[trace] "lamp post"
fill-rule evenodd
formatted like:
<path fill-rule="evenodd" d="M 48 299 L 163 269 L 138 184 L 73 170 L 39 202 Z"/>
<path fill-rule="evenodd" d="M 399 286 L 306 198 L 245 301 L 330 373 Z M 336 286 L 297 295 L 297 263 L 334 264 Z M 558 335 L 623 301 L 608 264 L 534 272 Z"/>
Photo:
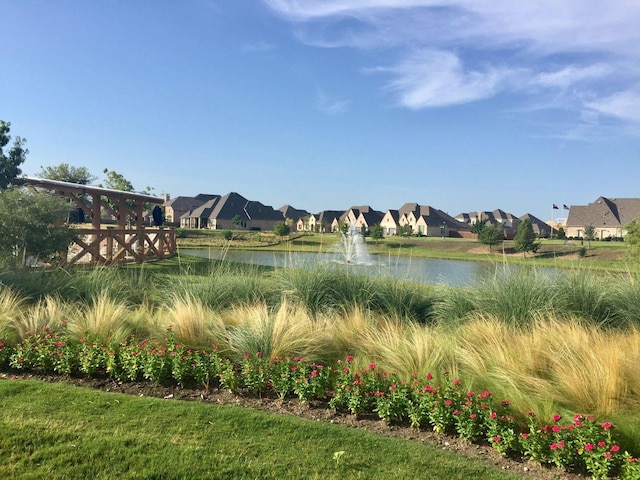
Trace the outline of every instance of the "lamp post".
<path fill-rule="evenodd" d="M 445 234 L 446 222 L 443 221 L 443 222 L 440 228 L 442 240 L 446 239 L 445 238 Z"/>

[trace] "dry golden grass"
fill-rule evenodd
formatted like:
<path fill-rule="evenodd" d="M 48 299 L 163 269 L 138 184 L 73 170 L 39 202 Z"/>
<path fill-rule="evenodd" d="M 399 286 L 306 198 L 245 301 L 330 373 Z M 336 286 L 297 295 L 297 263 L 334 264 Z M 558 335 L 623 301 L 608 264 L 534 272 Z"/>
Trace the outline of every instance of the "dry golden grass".
<path fill-rule="evenodd" d="M 222 353 L 228 349 L 228 339 L 225 325 L 220 315 L 214 312 L 193 296 L 187 294 L 180 297 L 176 296 L 168 308 L 156 312 L 156 326 L 162 329 L 162 332 L 157 332 L 158 337 L 165 335 L 167 328 L 171 327 L 174 333 L 176 342 L 193 348 L 210 349 L 216 344 Z"/>
<path fill-rule="evenodd" d="M 11 327 L 13 331 L 13 337 L 22 340 L 28 336 L 42 332 L 45 327 L 51 330 L 55 330 L 61 327 L 63 321 L 68 322 L 72 321 L 77 316 L 77 309 L 71 304 L 65 302 L 59 298 L 55 297 L 46 297 L 34 306 L 24 311 L 23 315 L 14 317 Z"/>
<path fill-rule="evenodd" d="M 0 339 L 8 339 L 17 340 L 17 338 L 13 338 L 15 335 L 15 325 L 20 324 L 26 308 L 24 300 L 9 289 L 0 287 Z"/>
<path fill-rule="evenodd" d="M 131 320 L 131 313 L 128 309 L 125 304 L 111 298 L 108 293 L 104 292 L 94 297 L 90 305 L 85 306 L 81 309 L 75 309 L 69 321 L 69 330 L 74 338 L 78 339 L 86 335 L 92 335 L 105 342 L 112 340 L 119 341 L 135 332 Z"/>

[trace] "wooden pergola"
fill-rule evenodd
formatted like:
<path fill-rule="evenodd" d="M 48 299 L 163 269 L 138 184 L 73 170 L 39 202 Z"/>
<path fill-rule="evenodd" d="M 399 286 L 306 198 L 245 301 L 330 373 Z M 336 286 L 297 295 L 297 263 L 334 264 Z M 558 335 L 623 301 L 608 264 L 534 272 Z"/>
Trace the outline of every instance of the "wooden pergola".
<path fill-rule="evenodd" d="M 177 250 L 175 228 L 145 226 L 143 216 L 145 204 L 159 205 L 163 203 L 163 199 L 146 194 L 122 191 L 52 180 L 27 177 L 24 184 L 32 190 L 37 192 L 38 188 L 47 190 L 69 199 L 85 219 L 90 219 L 91 228 L 84 228 L 85 223 L 74 224 L 77 235 L 75 243 L 68 251 L 67 260 L 68 265 L 81 264 L 110 264 L 128 262 L 141 262 L 174 256 Z"/>

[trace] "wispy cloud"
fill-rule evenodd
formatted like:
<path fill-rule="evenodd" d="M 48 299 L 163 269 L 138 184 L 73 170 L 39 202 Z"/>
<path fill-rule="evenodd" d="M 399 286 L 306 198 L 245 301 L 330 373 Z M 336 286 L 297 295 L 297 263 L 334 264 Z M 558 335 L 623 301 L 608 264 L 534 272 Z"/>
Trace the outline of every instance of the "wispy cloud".
<path fill-rule="evenodd" d="M 347 111 L 351 103 L 349 100 L 339 98 L 328 95 L 321 90 L 318 90 L 316 94 L 316 108 L 321 112 L 327 115 L 331 115 L 331 116 L 343 114 Z"/>
<path fill-rule="evenodd" d="M 252 43 L 248 43 L 242 46 L 242 50 L 246 52 L 262 52 L 274 50 L 277 47 L 273 44 L 260 40 Z"/>
<path fill-rule="evenodd" d="M 369 69 L 390 76 L 386 87 L 395 94 L 400 105 L 413 109 L 431 108 L 477 101 L 512 92 L 521 93 L 539 104 L 560 102 L 575 109 L 577 120 L 585 109 L 616 119 L 624 127 L 640 127 L 639 101 L 640 69 L 629 65 L 640 65 L 640 2 L 625 0 L 578 0 L 546 1 L 524 0 L 515 4 L 509 0 L 324 0 L 320 2 L 297 0 L 263 0 L 275 13 L 293 24 L 300 40 L 310 45 L 321 47 L 346 47 L 384 52 L 383 60 Z M 593 125 L 593 116 L 589 116 L 589 124 Z"/>

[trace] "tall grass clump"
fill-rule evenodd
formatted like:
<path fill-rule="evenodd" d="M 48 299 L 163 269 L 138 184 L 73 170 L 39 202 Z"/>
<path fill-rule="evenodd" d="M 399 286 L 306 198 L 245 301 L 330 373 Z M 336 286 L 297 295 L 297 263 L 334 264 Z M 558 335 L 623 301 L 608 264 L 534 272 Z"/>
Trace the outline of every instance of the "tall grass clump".
<path fill-rule="evenodd" d="M 240 359 L 245 354 L 254 354 L 259 352 L 266 357 L 278 356 L 282 358 L 296 356 L 315 361 L 327 361 L 327 352 L 331 351 L 323 322 L 316 321 L 306 309 L 297 304 L 292 304 L 284 300 L 278 308 L 270 308 L 266 305 L 243 306 L 232 309 L 224 314 L 223 318 L 226 325 L 229 339 L 229 345 L 235 359 Z"/>
<path fill-rule="evenodd" d="M 213 269 L 206 275 L 193 275 L 185 274 L 169 278 L 167 288 L 179 296 L 191 295 L 199 299 L 203 304 L 212 309 L 223 309 L 243 304 L 263 303 L 273 297 L 270 284 L 265 275 L 256 269 L 251 270 L 241 269 L 237 270 L 223 265 Z"/>
<path fill-rule="evenodd" d="M 491 280 L 482 281 L 476 285 L 474 299 L 476 306 L 476 310 L 514 326 L 523 326 L 530 325 L 537 315 L 554 312 L 554 307 L 557 297 L 557 292 L 550 280 L 548 275 L 530 269 L 520 269 L 514 272 L 498 275 Z"/>
<path fill-rule="evenodd" d="M 76 316 L 75 313 L 76 310 L 74 305 L 63 300 L 59 297 L 47 296 L 25 310 L 23 314 L 14 318 L 10 325 L 9 340 L 19 342 L 25 340 L 28 336 L 40 334 L 46 329 L 52 332 L 54 332 L 60 328 L 63 322 L 67 322 Z"/>
<path fill-rule="evenodd" d="M 429 323 L 433 321 L 433 306 L 436 300 L 436 296 L 434 292 L 434 288 L 426 285 L 390 279 L 375 279 L 372 285 L 372 297 L 370 300 L 371 309 L 376 312 L 385 315 L 408 321 L 412 321 L 423 324 Z"/>
<path fill-rule="evenodd" d="M 133 316 L 132 308 L 121 300 L 113 298 L 110 291 L 95 293 L 88 303 L 80 306 L 73 311 L 72 318 L 68 322 L 68 327 L 73 339 L 77 341 L 84 337 L 89 336 L 105 343 L 112 341 L 119 341 L 129 336 L 135 332 L 135 324 L 132 320 Z"/>
<path fill-rule="evenodd" d="M 214 345 L 218 346 L 220 351 L 228 351 L 228 337 L 225 325 L 219 313 L 215 312 L 193 294 L 175 294 L 171 297 L 172 301 L 165 307 L 156 312 L 156 330 L 150 335 L 158 340 L 162 340 L 166 334 L 168 328 L 172 329 L 177 343 L 196 349 L 211 350 Z"/>
<path fill-rule="evenodd" d="M 596 274 L 588 271 L 572 271 L 558 277 L 556 285 L 558 296 L 556 302 L 556 312 L 583 319 L 587 322 L 602 326 L 612 326 L 623 327 L 626 323 L 623 316 L 616 305 L 616 285 L 621 279 L 605 273 Z"/>
<path fill-rule="evenodd" d="M 324 266 L 319 266 L 314 269 L 298 268 L 285 268 L 276 270 L 273 275 L 274 287 L 282 293 L 284 299 L 301 305 L 313 315 L 330 311 L 338 307 L 338 284 L 343 273 L 335 269 Z"/>
<path fill-rule="evenodd" d="M 23 298 L 8 288 L 0 286 L 0 341 L 5 340 L 18 340 L 17 336 L 14 335 L 15 329 L 15 325 L 20 324 L 25 310 L 25 303 Z"/>

